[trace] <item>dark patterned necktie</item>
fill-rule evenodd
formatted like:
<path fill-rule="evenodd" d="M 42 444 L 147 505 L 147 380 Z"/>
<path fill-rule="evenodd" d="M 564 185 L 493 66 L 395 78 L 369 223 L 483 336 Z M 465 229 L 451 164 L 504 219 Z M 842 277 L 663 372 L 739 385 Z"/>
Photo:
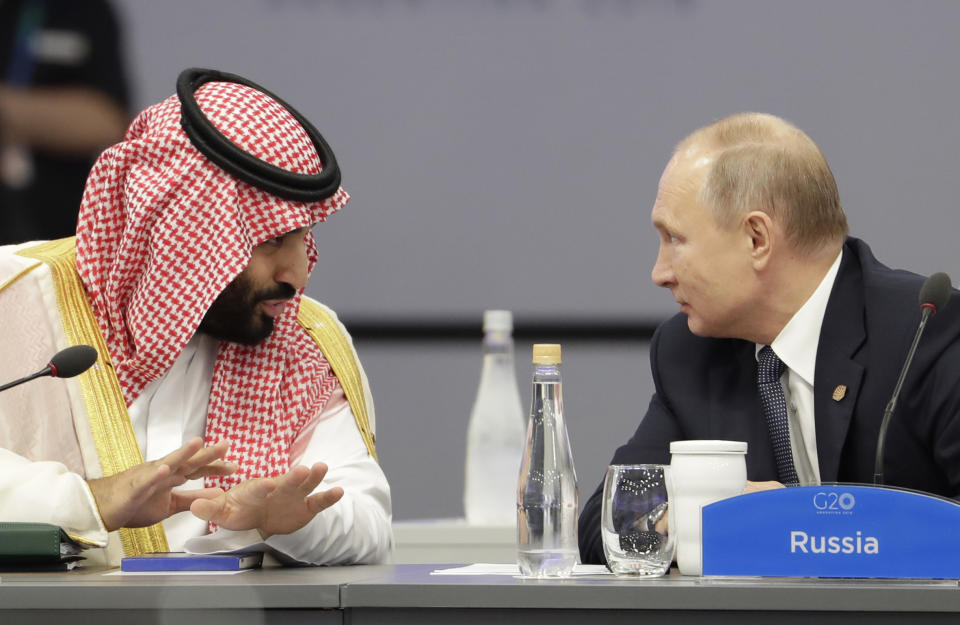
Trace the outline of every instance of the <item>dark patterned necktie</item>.
<path fill-rule="evenodd" d="M 759 396 L 776 459 L 779 481 L 786 485 L 795 485 L 799 483 L 793 460 L 791 446 L 786 399 L 780 381 L 780 377 L 786 367 L 769 346 L 764 346 L 760 351 L 758 357 L 757 380 Z"/>

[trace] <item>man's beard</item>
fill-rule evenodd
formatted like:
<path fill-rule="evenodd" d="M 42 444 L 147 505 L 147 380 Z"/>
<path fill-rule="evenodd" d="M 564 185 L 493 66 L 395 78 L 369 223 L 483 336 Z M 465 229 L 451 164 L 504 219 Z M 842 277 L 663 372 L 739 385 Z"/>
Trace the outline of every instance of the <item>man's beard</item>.
<path fill-rule="evenodd" d="M 297 293 L 291 284 L 280 283 L 270 288 L 256 291 L 250 280 L 241 273 L 217 297 L 204 316 L 198 328 L 199 331 L 219 340 L 248 345 L 255 345 L 269 337 L 274 328 L 274 319 L 256 308 L 263 300 L 290 299 Z"/>

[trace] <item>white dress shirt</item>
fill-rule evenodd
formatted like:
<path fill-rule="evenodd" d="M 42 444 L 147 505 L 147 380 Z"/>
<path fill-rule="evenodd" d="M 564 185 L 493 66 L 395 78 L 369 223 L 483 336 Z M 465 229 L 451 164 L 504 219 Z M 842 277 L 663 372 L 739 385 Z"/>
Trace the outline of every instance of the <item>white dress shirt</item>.
<path fill-rule="evenodd" d="M 830 294 L 838 272 L 842 255 L 841 251 L 814 292 L 784 327 L 769 346 L 786 366 L 786 375 L 781 377 L 788 410 L 788 421 L 793 459 L 800 485 L 815 485 L 820 483 L 814 412 L 814 377 L 820 332 Z M 758 343 L 755 350 L 757 354 L 764 345 Z"/>

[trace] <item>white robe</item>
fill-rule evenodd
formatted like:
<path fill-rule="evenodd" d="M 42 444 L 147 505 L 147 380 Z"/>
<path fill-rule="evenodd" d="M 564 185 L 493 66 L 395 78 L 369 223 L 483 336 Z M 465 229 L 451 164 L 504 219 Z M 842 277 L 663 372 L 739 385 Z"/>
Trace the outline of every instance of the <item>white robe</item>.
<path fill-rule="evenodd" d="M 341 486 L 345 496 L 298 531 L 261 541 L 258 531 L 235 532 L 223 530 L 207 535 L 207 524 L 186 511 L 163 522 L 170 550 L 210 551 L 243 548 L 263 549 L 284 562 L 323 564 L 384 562 L 392 546 L 390 491 L 378 462 L 369 454 L 342 389 L 338 385 L 304 446 L 291 452 L 291 466 L 323 461 L 330 469 L 317 491 Z M 114 533 L 107 534 L 84 476 L 99 477 L 101 473 L 83 418 L 82 401 L 75 381 L 42 378 L 0 394 L 0 520 L 49 522 L 63 527 L 72 535 L 101 546 L 109 542 L 114 544 L 102 558 L 114 565 L 120 552 Z M 5 382 L 43 368 L 51 355 L 66 346 L 49 269 L 36 261 L 11 254 L 15 247 L 0 248 L 0 355 L 0 380 Z M 141 452 L 147 462 L 164 456 L 195 436 L 203 436 L 217 342 L 205 337 L 195 337 L 164 377 L 151 383 L 128 410 Z M 202 487 L 200 479 L 181 488 Z M 93 562 L 98 560 L 95 550 L 86 552 Z"/>

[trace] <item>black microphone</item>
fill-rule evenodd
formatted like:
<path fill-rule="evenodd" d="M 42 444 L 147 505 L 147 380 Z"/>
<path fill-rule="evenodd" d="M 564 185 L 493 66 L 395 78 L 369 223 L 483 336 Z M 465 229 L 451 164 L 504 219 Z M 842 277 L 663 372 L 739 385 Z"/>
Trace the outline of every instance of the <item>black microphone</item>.
<path fill-rule="evenodd" d="M 96 349 L 91 346 L 82 344 L 66 348 L 56 353 L 45 368 L 33 374 L 4 385 L 0 387 L 0 392 L 33 379 L 48 375 L 53 377 L 66 378 L 73 377 L 87 370 L 96 362 L 98 355 Z"/>
<path fill-rule="evenodd" d="M 921 308 L 921 318 L 913 340 L 891 397 L 884 411 L 880 426 L 876 453 L 874 479 L 874 484 L 883 485 L 883 460 L 886 432 L 907 372 L 912 362 L 920 338 L 929 317 L 946 307 L 948 302 L 952 287 L 950 279 L 946 273 L 939 272 L 930 276 L 923 284 L 919 294 L 919 301 Z"/>

